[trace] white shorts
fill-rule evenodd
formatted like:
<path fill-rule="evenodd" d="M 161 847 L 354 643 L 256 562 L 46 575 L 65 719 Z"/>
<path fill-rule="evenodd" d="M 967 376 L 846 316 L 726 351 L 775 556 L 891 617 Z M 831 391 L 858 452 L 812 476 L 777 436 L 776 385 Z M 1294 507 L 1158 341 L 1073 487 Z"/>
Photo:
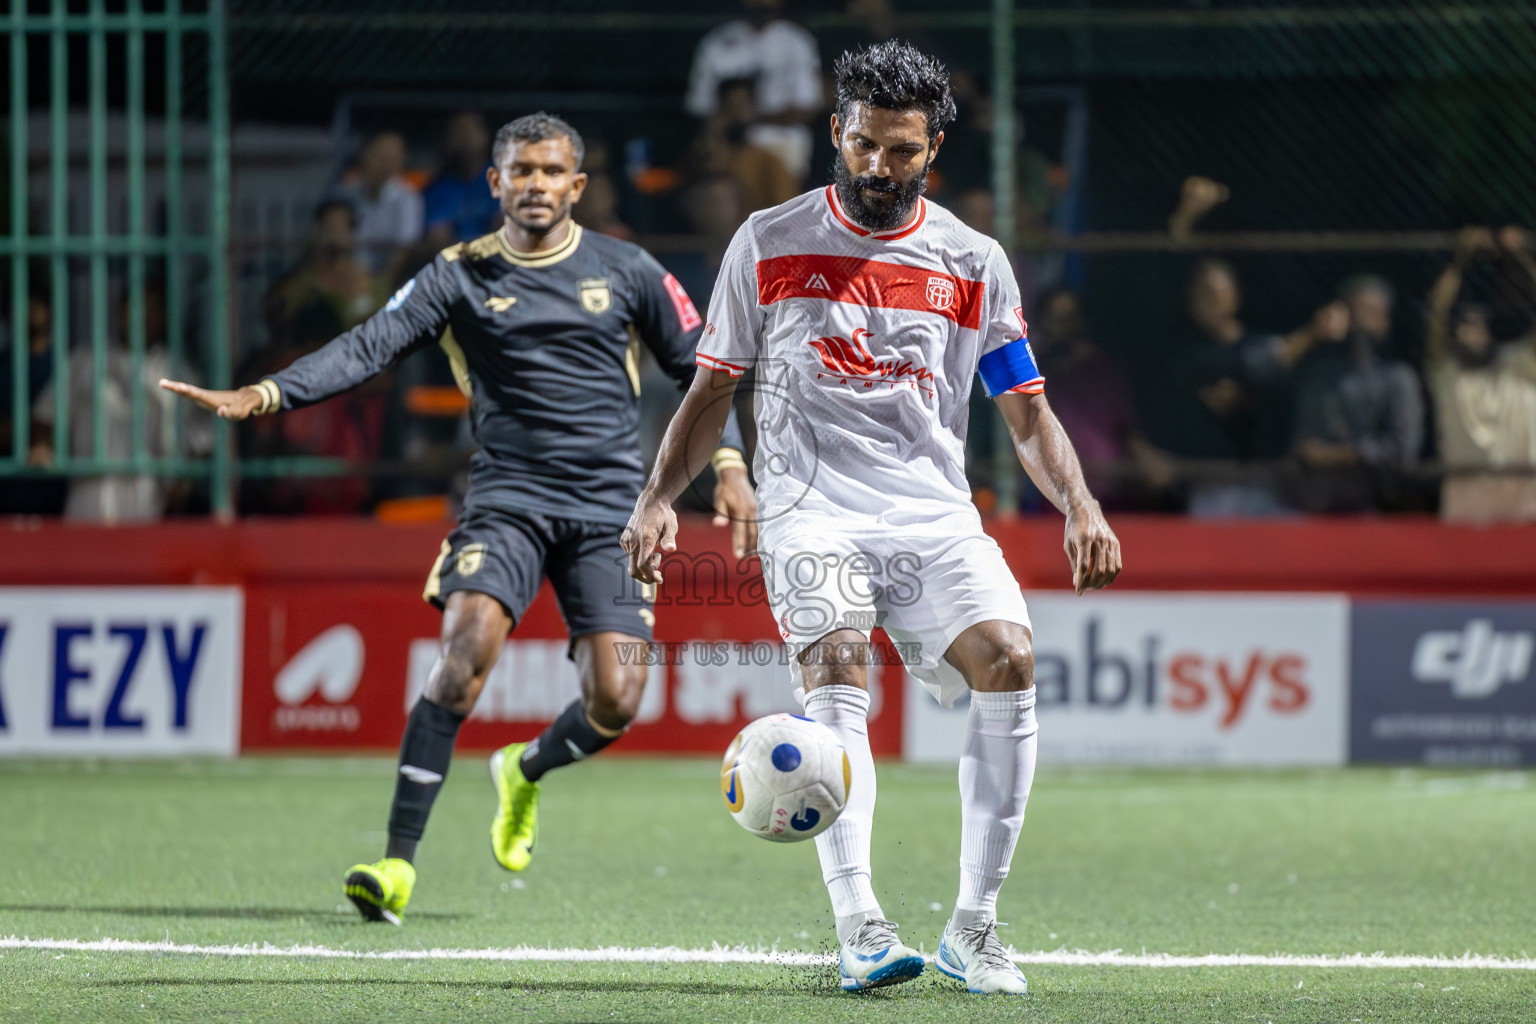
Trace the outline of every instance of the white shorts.
<path fill-rule="evenodd" d="M 1031 627 L 1024 597 L 996 542 L 982 531 L 978 521 L 946 536 L 925 536 L 895 529 L 889 536 L 838 533 L 835 522 L 819 516 L 796 516 L 788 524 L 782 519 L 762 531 L 759 548 L 770 602 L 781 640 L 795 648 L 809 644 L 838 629 L 853 629 L 867 636 L 876 625 L 885 629 L 908 670 L 947 708 L 969 690 L 962 674 L 943 658 L 952 643 L 966 628 L 993 619 Z M 803 699 L 803 679 L 798 657 L 789 657 L 797 697 Z"/>

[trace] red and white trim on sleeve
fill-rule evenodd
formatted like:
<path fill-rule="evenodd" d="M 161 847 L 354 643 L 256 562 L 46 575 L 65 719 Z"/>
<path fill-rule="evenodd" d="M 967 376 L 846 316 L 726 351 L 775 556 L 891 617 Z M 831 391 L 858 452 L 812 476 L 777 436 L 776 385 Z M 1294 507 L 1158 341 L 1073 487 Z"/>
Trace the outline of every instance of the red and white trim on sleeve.
<path fill-rule="evenodd" d="M 1042 375 L 1031 380 L 1020 384 L 1008 389 L 1007 393 L 1042 394 L 1044 390 L 1045 379 Z"/>
<path fill-rule="evenodd" d="M 744 367 L 735 365 L 707 354 L 700 352 L 696 355 L 696 364 L 716 372 L 725 372 L 734 378 L 742 376 L 745 371 Z"/>
<path fill-rule="evenodd" d="M 890 241 L 904 238 L 917 231 L 926 218 L 926 200 L 919 198 L 913 218 L 904 226 L 884 232 L 872 232 L 857 225 L 845 212 L 836 193 L 835 186 L 829 185 L 825 190 L 834 217 L 846 228 L 861 237 L 869 237 L 883 241 Z"/>

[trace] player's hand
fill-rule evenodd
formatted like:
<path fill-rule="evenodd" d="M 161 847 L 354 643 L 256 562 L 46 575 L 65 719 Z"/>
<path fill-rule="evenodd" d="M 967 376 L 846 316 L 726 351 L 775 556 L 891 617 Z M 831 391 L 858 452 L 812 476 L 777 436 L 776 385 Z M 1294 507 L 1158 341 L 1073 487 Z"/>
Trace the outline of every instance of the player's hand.
<path fill-rule="evenodd" d="M 715 510 L 714 525 L 719 526 L 731 525 L 733 553 L 739 561 L 757 550 L 757 500 L 746 470 L 738 466 L 727 466 L 720 470 L 712 504 Z"/>
<path fill-rule="evenodd" d="M 159 382 L 160 387 L 190 400 L 204 409 L 212 411 L 221 418 L 238 421 L 246 419 L 256 413 L 264 403 L 264 397 L 257 389 L 248 386 L 235 390 L 209 390 L 182 382 L 163 379 Z"/>
<path fill-rule="evenodd" d="M 1122 567 L 1120 543 L 1106 521 L 1098 504 L 1094 502 L 1072 510 L 1067 517 L 1064 548 L 1072 568 L 1074 589 L 1079 596 L 1086 591 L 1105 587 L 1114 581 Z"/>
<path fill-rule="evenodd" d="M 660 563 L 662 555 L 676 550 L 677 518 L 669 502 L 661 501 L 642 494 L 628 524 L 621 535 L 621 546 L 629 555 L 629 574 L 643 583 L 660 585 L 661 581 Z"/>

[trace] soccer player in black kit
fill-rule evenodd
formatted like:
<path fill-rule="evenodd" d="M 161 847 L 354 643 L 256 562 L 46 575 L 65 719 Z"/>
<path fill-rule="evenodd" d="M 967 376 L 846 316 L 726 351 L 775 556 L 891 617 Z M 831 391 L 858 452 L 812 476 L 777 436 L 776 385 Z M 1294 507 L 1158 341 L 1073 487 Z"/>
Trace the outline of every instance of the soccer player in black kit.
<path fill-rule="evenodd" d="M 431 569 L 423 596 L 443 611 L 439 655 L 403 735 L 385 859 L 348 870 L 344 890 L 366 919 L 399 922 L 415 883 L 413 861 L 430 809 L 447 772 L 459 726 L 472 710 L 508 634 L 549 577 L 568 628 L 582 692 L 538 738 L 499 750 L 490 762 L 500 805 L 491 829 L 493 852 L 501 865 L 516 872 L 528 866 L 536 839 L 539 781 L 546 772 L 595 754 L 621 736 L 638 709 L 646 679 L 645 666 L 621 661 L 616 645 L 652 639 L 652 591 L 637 604 L 619 539 L 645 478 L 638 442 L 637 340 L 647 344 L 663 369 L 683 385 L 693 381 L 701 319 L 683 289 L 649 254 L 633 244 L 584 231 L 569 216 L 584 187 L 582 137 L 562 119 L 541 113 L 511 121 L 497 134 L 487 183 L 503 209 L 504 226 L 491 235 L 445 249 L 370 319 L 278 373 L 235 391 L 211 391 L 168 380 L 161 385 L 232 421 L 303 407 L 353 388 L 419 349 L 440 342 L 470 403 L 476 442 L 463 513 Z M 732 523 L 736 556 L 755 550 L 755 502 L 733 420 L 713 461 L 718 479 L 714 508 Z"/>

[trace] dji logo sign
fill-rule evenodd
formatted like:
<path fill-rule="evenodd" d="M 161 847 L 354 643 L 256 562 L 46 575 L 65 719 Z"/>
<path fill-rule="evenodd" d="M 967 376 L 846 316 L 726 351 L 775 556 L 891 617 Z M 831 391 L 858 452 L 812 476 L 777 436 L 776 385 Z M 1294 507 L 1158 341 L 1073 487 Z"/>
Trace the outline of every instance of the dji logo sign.
<path fill-rule="evenodd" d="M 1528 632 L 1497 633 L 1489 619 L 1471 619 L 1460 632 L 1438 631 L 1425 633 L 1419 638 L 1413 653 L 1411 671 L 1414 679 L 1422 683 L 1448 683 L 1453 696 L 1464 699 L 1485 698 L 1496 692 L 1502 684 L 1524 682 L 1530 672 L 1536 636 Z"/>

